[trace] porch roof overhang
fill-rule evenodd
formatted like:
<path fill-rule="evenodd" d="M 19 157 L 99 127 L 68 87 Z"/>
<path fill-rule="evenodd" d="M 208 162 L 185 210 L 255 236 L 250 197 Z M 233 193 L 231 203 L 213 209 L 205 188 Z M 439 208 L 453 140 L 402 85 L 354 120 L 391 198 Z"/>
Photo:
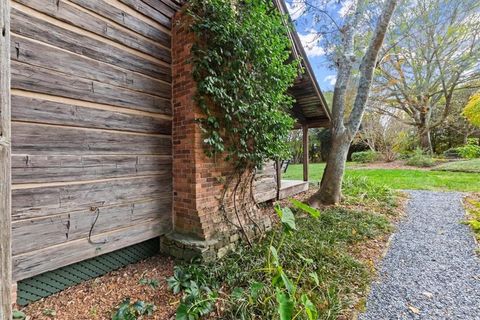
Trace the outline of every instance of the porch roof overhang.
<path fill-rule="evenodd" d="M 295 128 L 300 128 L 305 125 L 311 128 L 326 127 L 330 126 L 331 118 L 330 112 L 326 101 L 319 86 L 307 55 L 296 30 L 292 29 L 289 34 L 292 44 L 292 56 L 296 59 L 300 59 L 303 72 L 295 81 L 293 86 L 289 91 L 296 101 L 292 110 L 292 114 L 297 121 Z M 284 0 L 273 0 L 275 4 L 283 16 L 289 17 L 287 8 L 285 4 Z M 289 19 L 288 23 L 293 26 L 293 22 Z"/>

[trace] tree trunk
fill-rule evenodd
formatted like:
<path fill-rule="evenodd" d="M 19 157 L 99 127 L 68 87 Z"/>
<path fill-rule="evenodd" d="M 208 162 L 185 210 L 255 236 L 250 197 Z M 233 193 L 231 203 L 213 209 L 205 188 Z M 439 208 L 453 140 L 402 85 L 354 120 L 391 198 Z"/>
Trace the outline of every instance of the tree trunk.
<path fill-rule="evenodd" d="M 358 34 L 357 26 L 359 17 L 363 15 L 361 6 L 357 8 L 355 0 L 353 6 L 355 10 L 354 16 L 347 20 L 346 27 L 343 32 L 343 56 L 340 60 L 332 105 L 332 145 L 329 155 L 319 191 L 310 198 L 310 205 L 318 207 L 322 204 L 336 204 L 340 202 L 342 196 L 341 191 L 346 162 L 350 145 L 360 126 L 368 99 L 378 55 L 384 40 L 387 29 L 391 18 L 397 4 L 397 0 L 386 0 L 372 38 L 359 67 L 359 76 L 357 91 L 351 112 L 345 124 L 346 94 L 355 61 L 351 58 L 354 54 L 355 38 Z"/>
<path fill-rule="evenodd" d="M 341 201 L 342 193 L 341 195 L 343 176 L 344 176 L 345 166 L 351 142 L 351 140 L 348 136 L 346 130 L 332 135 L 332 146 L 329 153 L 327 162 L 322 179 L 320 190 L 312 196 L 309 202 L 314 207 L 320 207 L 321 204 L 325 204 L 330 205 L 339 203 Z"/>
<path fill-rule="evenodd" d="M 429 153 L 433 153 L 433 148 L 432 143 L 430 130 L 428 128 L 424 127 L 419 127 L 418 130 L 418 134 L 419 138 L 420 146 L 423 150 Z"/>
<path fill-rule="evenodd" d="M 468 132 L 464 134 L 463 139 L 463 143 L 465 146 L 468 142 L 468 140 L 470 136 L 470 132 Z"/>

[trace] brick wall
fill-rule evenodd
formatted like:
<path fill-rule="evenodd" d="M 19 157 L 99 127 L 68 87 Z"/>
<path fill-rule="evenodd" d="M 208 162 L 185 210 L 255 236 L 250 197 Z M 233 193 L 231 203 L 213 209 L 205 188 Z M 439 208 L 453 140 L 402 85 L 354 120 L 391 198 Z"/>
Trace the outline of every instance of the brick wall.
<path fill-rule="evenodd" d="M 189 238 L 208 242 L 207 247 L 214 246 L 217 251 L 238 240 L 238 228 L 241 224 L 253 237 L 257 228 L 264 229 L 270 227 L 270 221 L 268 217 L 260 216 L 252 202 L 247 199 L 247 208 L 243 207 L 241 199 L 237 199 L 237 212 L 233 208 L 233 200 L 232 191 L 236 181 L 229 179 L 234 171 L 231 164 L 223 161 L 223 157 L 211 158 L 206 156 L 203 149 L 202 134 L 196 119 L 202 117 L 202 113 L 195 101 L 196 84 L 192 77 L 192 66 L 189 62 L 191 47 L 195 37 L 189 30 L 189 20 L 183 12 L 178 12 L 174 19 L 172 32 L 173 116 L 173 179 L 174 199 L 173 203 L 174 225 L 174 232 L 183 239 Z M 246 188 L 249 195 L 249 177 L 245 178 L 239 188 Z M 228 191 L 224 202 L 220 201 L 226 187 Z M 225 204 L 225 210 L 220 210 L 221 203 Z M 226 181 L 231 181 L 227 186 Z"/>
<path fill-rule="evenodd" d="M 191 75 L 192 67 L 188 60 L 193 39 L 193 34 L 188 32 L 188 26 L 182 22 L 183 13 L 178 13 L 173 22 L 172 37 L 172 70 L 173 82 L 172 86 L 173 122 L 173 178 L 174 200 L 173 204 L 174 218 L 174 230 L 183 233 L 188 233 L 203 238 L 203 234 L 200 219 L 196 210 L 196 176 L 197 172 L 195 164 L 196 150 L 196 144 L 198 129 L 195 121 L 198 111 L 194 101 L 195 83 Z"/>

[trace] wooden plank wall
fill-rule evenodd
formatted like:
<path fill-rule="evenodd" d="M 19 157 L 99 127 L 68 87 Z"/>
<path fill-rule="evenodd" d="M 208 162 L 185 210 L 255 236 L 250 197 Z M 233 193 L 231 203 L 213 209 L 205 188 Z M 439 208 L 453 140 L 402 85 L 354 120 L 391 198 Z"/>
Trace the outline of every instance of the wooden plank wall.
<path fill-rule="evenodd" d="M 12 166 L 13 184 L 12 189 L 13 277 L 16 281 L 158 236 L 171 229 L 172 174 L 171 169 L 171 17 L 178 8 L 178 2 L 170 0 L 15 0 L 11 2 L 12 132 Z"/>
<path fill-rule="evenodd" d="M 12 315 L 12 291 L 11 234 L 11 123 L 10 72 L 10 5 L 9 0 L 0 0 L 0 320 L 10 320 Z"/>

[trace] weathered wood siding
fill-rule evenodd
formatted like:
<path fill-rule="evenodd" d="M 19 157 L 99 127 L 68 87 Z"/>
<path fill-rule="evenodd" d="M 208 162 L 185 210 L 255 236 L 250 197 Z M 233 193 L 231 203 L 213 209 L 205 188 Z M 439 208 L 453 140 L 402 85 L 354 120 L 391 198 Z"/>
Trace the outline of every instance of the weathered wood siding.
<path fill-rule="evenodd" d="M 0 320 L 10 320 L 12 316 L 12 256 L 11 251 L 12 247 L 11 228 L 11 119 L 10 74 L 10 5 L 9 0 L 0 0 Z"/>
<path fill-rule="evenodd" d="M 172 178 L 171 139 L 172 122 L 171 95 L 171 18 L 178 6 L 175 0 L 15 0 L 11 3 L 12 135 L 12 184 L 13 279 L 19 280 L 155 237 L 171 229 Z"/>

